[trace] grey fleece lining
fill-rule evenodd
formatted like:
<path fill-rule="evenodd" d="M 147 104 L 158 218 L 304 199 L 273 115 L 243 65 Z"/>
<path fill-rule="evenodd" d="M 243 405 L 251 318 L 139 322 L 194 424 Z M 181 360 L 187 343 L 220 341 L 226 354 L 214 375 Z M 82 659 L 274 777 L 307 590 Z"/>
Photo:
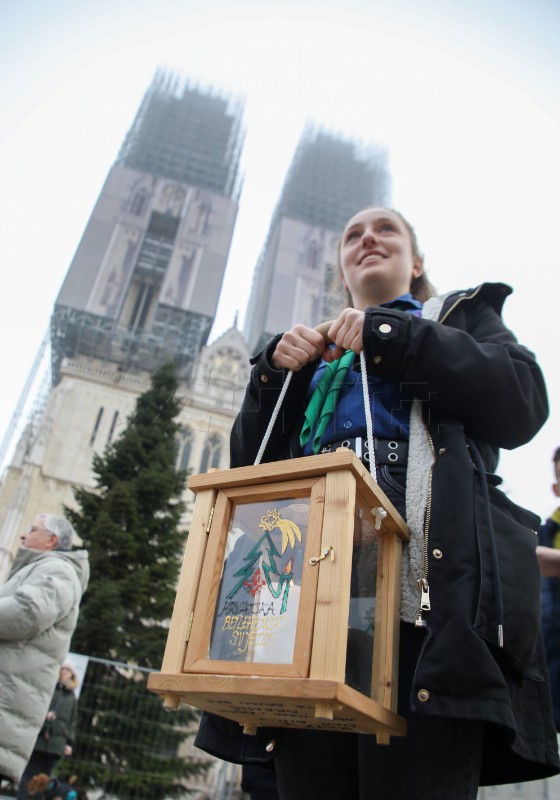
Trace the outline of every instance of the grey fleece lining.
<path fill-rule="evenodd" d="M 428 496 L 430 470 L 435 458 L 422 415 L 422 403 L 416 398 L 411 405 L 409 447 L 406 487 L 406 511 L 407 521 L 410 531 L 410 542 L 403 549 L 401 584 L 402 593 L 401 610 L 401 619 L 406 622 L 414 622 L 418 615 L 420 594 L 417 581 L 424 576 L 423 565 L 423 534 L 425 513 Z M 432 297 L 423 305 L 422 318 L 435 321 L 439 318 L 444 301 L 444 297 Z"/>

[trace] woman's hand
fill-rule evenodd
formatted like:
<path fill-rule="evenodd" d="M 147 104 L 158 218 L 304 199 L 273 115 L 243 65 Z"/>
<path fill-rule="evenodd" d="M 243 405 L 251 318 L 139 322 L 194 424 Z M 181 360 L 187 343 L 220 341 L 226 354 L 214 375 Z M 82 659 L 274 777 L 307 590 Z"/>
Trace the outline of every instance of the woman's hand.
<path fill-rule="evenodd" d="M 280 369 L 284 368 L 296 371 L 300 370 L 311 361 L 316 360 L 321 356 L 328 360 L 332 360 L 330 355 L 331 351 L 327 347 L 323 336 L 313 329 L 301 324 L 296 324 L 293 328 L 284 333 L 281 339 L 278 343 L 272 356 L 272 364 L 275 369 Z"/>
<path fill-rule="evenodd" d="M 365 312 L 352 308 L 346 308 L 340 314 L 336 320 L 334 320 L 328 331 L 328 337 L 336 346 L 330 351 L 333 359 L 340 358 L 346 350 L 351 350 L 358 355 L 363 350 L 363 332 Z"/>

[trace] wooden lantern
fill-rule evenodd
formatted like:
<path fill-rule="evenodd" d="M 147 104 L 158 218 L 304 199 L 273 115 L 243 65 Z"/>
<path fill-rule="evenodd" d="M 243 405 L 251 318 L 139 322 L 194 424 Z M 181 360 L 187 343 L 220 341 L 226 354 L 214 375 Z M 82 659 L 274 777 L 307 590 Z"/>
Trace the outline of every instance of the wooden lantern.
<path fill-rule="evenodd" d="M 408 526 L 353 452 L 342 448 L 332 453 L 196 475 L 187 484 L 197 496 L 161 671 L 149 675 L 148 688 L 162 696 L 167 707 L 176 708 L 183 702 L 241 723 L 246 733 L 255 733 L 258 726 L 303 728 L 376 734 L 378 742 L 388 743 L 391 735 L 406 735 L 406 721 L 396 714 L 402 541 L 408 541 Z"/>

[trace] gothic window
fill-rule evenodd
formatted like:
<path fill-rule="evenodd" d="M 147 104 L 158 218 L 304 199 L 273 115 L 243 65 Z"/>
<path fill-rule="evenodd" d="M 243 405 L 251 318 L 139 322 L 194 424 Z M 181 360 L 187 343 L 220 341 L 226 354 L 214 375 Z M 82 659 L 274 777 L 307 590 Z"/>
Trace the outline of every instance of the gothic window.
<path fill-rule="evenodd" d="M 189 428 L 185 428 L 180 431 L 178 435 L 178 445 L 177 468 L 180 469 L 187 469 L 189 464 L 194 436 L 193 431 Z"/>
<path fill-rule="evenodd" d="M 222 441 L 220 436 L 214 433 L 210 435 L 207 439 L 203 450 L 200 469 L 201 473 L 206 472 L 211 468 L 215 468 L 219 467 L 222 447 Z"/>
<path fill-rule="evenodd" d="M 156 307 L 164 276 L 170 261 L 179 222 L 177 218 L 157 212 L 153 212 L 135 265 L 132 278 L 121 313 L 121 321 L 134 331 L 148 330 Z"/>
<path fill-rule="evenodd" d="M 186 193 L 183 188 L 174 184 L 168 184 L 163 190 L 162 194 L 163 196 L 165 212 L 174 216 L 180 216 L 183 204 L 184 204 Z"/>
<path fill-rule="evenodd" d="M 317 269 L 318 265 L 319 251 L 319 246 L 316 240 L 311 240 L 308 245 L 307 252 L 306 260 L 307 266 L 313 269 Z"/>
<path fill-rule="evenodd" d="M 109 433 L 107 440 L 107 444 L 110 444 L 113 438 L 114 433 L 117 425 L 119 415 L 119 411 L 115 411 L 113 415 L 112 421 Z"/>
<path fill-rule="evenodd" d="M 140 189 L 135 195 L 132 201 L 130 209 L 131 214 L 138 216 L 141 216 L 144 212 L 146 206 L 146 202 L 148 197 L 148 192 L 144 189 Z"/>
<path fill-rule="evenodd" d="M 105 407 L 101 406 L 98 411 L 96 419 L 89 442 L 90 446 L 93 446 L 103 415 Z"/>
<path fill-rule="evenodd" d="M 213 210 L 210 198 L 204 193 L 198 193 L 193 212 L 191 212 L 190 229 L 192 233 L 204 236 L 208 233 L 210 218 Z"/>

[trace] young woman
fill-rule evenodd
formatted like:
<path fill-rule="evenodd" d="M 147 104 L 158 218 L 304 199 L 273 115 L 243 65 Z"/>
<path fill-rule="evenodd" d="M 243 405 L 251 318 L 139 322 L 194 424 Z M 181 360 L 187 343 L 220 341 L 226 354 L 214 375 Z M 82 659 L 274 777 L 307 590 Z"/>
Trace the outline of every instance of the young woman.
<path fill-rule="evenodd" d="M 537 518 L 514 505 L 495 487 L 501 480 L 494 475 L 500 447 L 513 448 L 529 441 L 544 423 L 548 412 L 545 384 L 536 360 L 504 325 L 499 312 L 511 288 L 501 284 L 487 284 L 440 298 L 432 296 L 413 229 L 399 213 L 382 207 L 361 210 L 347 223 L 340 245 L 340 269 L 351 303 L 328 328 L 329 348 L 318 331 L 300 324 L 273 340 L 253 361 L 251 380 L 231 437 L 231 467 L 253 464 L 288 369 L 295 371 L 262 461 L 273 461 L 337 448 L 342 443 L 368 456 L 358 353 L 364 350 L 372 407 L 378 482 L 408 523 L 412 539 L 403 552 L 399 712 L 408 719 L 408 736 L 391 740 L 390 746 L 378 745 L 372 736 L 292 730 L 260 730 L 255 738 L 239 734 L 240 727 L 205 714 L 195 744 L 228 760 L 275 766 L 281 800 L 352 798 L 375 800 L 404 797 L 408 800 L 472 800 L 480 785 L 523 781 L 556 774 L 560 769 L 539 632 L 539 570 L 535 555 Z M 321 402 L 334 378 L 337 369 L 336 403 L 329 413 Z"/>
<path fill-rule="evenodd" d="M 20 779 L 17 800 L 27 800 L 29 796 L 27 784 L 32 778 L 40 773 L 44 773 L 50 776 L 57 764 L 64 756 L 71 757 L 73 749 L 72 745 L 76 736 L 77 703 L 75 692 L 78 686 L 78 681 L 73 663 L 67 658 L 60 668 L 59 676 L 45 721 L 39 734 L 29 761 Z"/>

